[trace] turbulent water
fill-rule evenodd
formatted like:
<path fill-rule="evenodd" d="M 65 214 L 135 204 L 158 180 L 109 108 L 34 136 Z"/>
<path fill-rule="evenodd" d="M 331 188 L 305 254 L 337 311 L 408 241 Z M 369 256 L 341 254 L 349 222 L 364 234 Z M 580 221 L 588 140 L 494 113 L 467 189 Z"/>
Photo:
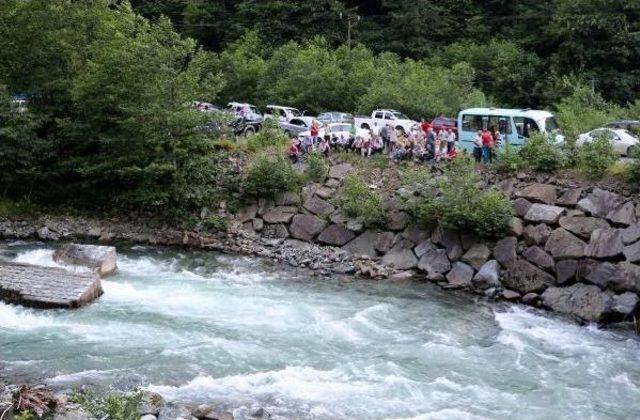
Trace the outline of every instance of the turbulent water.
<path fill-rule="evenodd" d="M 179 253 L 136 247 L 120 250 L 119 273 L 103 282 L 105 293 L 94 305 L 75 311 L 37 311 L 0 303 L 0 379 L 45 378 L 53 387 L 81 383 L 122 387 L 142 385 L 172 400 L 190 404 L 209 403 L 231 410 L 239 418 L 249 418 L 259 408 L 264 408 L 276 418 L 334 419 L 338 418 L 501 419 L 561 419 L 640 418 L 640 342 L 628 335 L 581 326 L 515 307 L 501 312 L 475 303 L 464 297 L 455 297 L 424 283 L 385 283 L 322 279 L 248 258 L 199 253 Z M 51 261 L 52 250 L 41 244 L 4 244 L 0 258 L 43 265 L 56 265 Z"/>

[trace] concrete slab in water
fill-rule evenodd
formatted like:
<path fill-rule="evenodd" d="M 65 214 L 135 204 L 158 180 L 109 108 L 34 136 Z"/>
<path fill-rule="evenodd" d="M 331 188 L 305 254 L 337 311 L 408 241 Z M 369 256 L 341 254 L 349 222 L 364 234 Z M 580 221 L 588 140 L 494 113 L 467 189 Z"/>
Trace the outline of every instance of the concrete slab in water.
<path fill-rule="evenodd" d="M 61 268 L 43 267 L 26 264 L 0 262 L 0 299 L 8 303 L 15 303 L 38 308 L 65 308 L 69 309 L 81 307 L 91 302 L 103 294 L 100 278 L 94 273 L 74 273 Z"/>

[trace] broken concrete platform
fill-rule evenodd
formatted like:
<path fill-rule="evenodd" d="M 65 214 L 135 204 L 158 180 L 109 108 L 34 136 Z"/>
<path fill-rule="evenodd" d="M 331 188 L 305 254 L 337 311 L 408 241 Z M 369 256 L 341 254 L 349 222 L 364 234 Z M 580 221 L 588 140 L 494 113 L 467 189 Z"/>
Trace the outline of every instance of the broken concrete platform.
<path fill-rule="evenodd" d="M 71 309 L 80 307 L 90 303 L 104 293 L 99 276 L 92 273 L 75 273 L 60 268 L 36 266 L 27 264 L 0 262 L 0 300 L 10 303 L 20 304 L 27 306 L 44 309 L 53 308 L 62 308 Z"/>

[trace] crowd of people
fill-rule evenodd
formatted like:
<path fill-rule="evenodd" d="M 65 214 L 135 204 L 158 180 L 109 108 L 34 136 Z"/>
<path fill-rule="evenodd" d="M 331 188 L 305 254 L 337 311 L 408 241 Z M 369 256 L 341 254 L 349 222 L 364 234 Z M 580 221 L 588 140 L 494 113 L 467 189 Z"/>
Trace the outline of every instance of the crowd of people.
<path fill-rule="evenodd" d="M 438 162 L 442 160 L 451 160 L 458 156 L 458 151 L 456 130 L 449 128 L 434 129 L 430 124 L 423 121 L 419 128 L 406 133 L 398 130 L 391 124 L 380 127 L 375 126 L 371 129 L 358 129 L 352 125 L 348 133 L 334 133 L 326 132 L 321 135 L 319 124 L 314 122 L 308 135 L 294 138 L 288 150 L 288 154 L 293 163 L 298 162 L 301 157 L 309 153 L 318 152 L 326 156 L 333 150 L 357 153 L 364 157 L 369 157 L 376 154 L 388 155 L 392 161 L 412 160 L 416 162 Z"/>

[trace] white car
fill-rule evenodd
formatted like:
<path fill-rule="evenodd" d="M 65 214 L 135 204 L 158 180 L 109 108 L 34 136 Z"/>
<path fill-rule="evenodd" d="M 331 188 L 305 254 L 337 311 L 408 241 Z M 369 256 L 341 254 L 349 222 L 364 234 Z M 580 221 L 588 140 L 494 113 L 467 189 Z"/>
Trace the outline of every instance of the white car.
<path fill-rule="evenodd" d="M 399 111 L 387 109 L 379 109 L 373 111 L 370 117 L 364 116 L 356 116 L 354 119 L 355 125 L 360 128 L 370 130 L 375 128 L 379 130 L 384 126 L 392 125 L 399 133 L 408 133 L 415 129 L 419 124 L 415 121 L 410 119 Z"/>
<path fill-rule="evenodd" d="M 346 123 L 334 123 L 330 124 L 320 125 L 318 137 L 323 138 L 327 134 L 333 137 L 339 138 L 341 137 L 348 138 L 351 136 L 351 132 L 353 125 Z M 365 137 L 370 136 L 369 130 L 362 129 L 360 128 L 356 128 L 356 137 Z M 306 137 L 311 135 L 309 130 L 300 133 L 298 137 Z"/>
<path fill-rule="evenodd" d="M 265 113 L 263 118 L 277 118 L 281 122 L 289 122 L 294 118 L 298 118 L 302 119 L 310 124 L 313 119 L 311 116 L 305 116 L 303 112 L 302 112 L 296 108 L 276 105 L 267 105 Z"/>
<path fill-rule="evenodd" d="M 597 138 L 604 136 L 610 140 L 616 153 L 622 156 L 630 157 L 638 147 L 640 140 L 630 132 L 624 129 L 604 128 L 599 128 L 586 133 L 579 135 L 576 145 L 581 146 L 586 143 L 588 143 Z"/>

